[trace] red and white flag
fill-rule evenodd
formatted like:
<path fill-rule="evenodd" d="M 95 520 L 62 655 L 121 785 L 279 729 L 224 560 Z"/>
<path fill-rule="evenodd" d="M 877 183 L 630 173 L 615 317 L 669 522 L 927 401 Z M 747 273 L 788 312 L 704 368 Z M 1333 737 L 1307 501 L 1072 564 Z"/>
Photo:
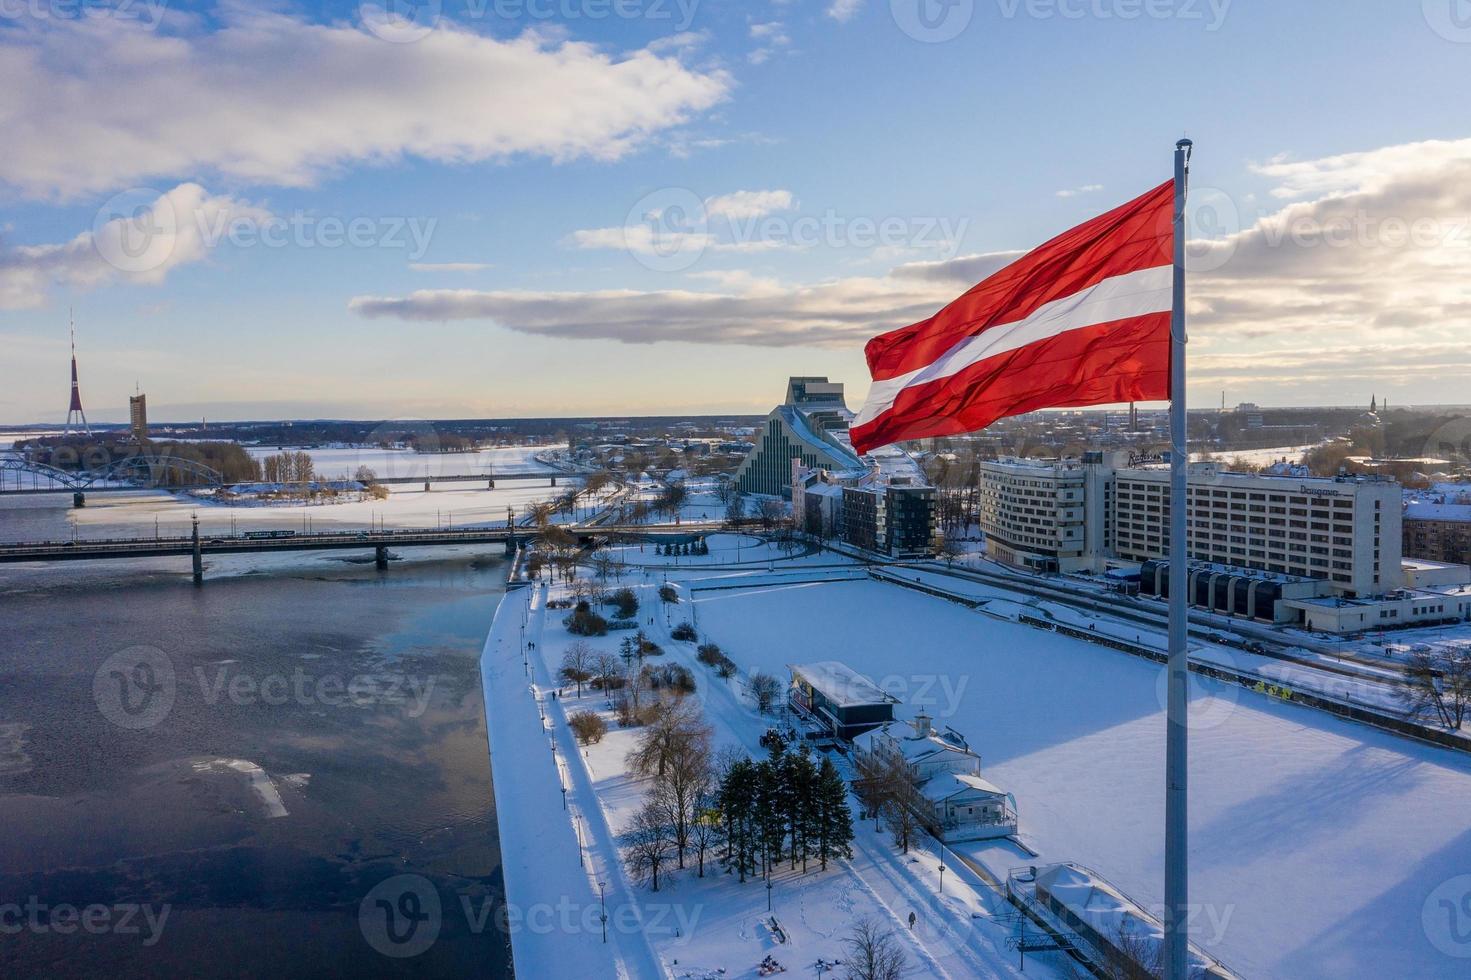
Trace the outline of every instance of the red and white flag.
<path fill-rule="evenodd" d="M 872 338 L 865 348 L 873 383 L 865 403 L 849 432 L 859 453 L 898 441 L 976 431 L 1001 418 L 1037 409 L 1168 399 L 1169 395 L 1174 184 L 1172 179 L 1130 202 L 1063 233 L 990 276 L 927 320 Z"/>

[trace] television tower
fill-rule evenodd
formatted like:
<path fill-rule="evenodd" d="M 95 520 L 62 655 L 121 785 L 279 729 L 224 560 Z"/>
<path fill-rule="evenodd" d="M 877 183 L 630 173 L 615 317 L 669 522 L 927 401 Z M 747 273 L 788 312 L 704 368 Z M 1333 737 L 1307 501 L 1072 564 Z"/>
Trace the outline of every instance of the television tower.
<path fill-rule="evenodd" d="M 70 435 L 75 420 L 80 419 L 79 432 L 84 432 L 89 438 L 92 434 L 83 409 L 80 395 L 76 354 L 75 349 L 75 336 L 74 319 L 69 312 L 71 339 L 71 386 L 69 410 L 63 434 L 63 438 Z"/>

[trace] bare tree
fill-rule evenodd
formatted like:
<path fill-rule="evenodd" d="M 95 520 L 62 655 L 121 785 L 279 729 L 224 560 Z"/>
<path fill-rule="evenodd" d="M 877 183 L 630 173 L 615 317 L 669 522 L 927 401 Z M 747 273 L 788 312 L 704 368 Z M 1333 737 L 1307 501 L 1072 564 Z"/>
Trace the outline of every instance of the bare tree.
<path fill-rule="evenodd" d="M 617 562 L 610 554 L 603 550 L 599 550 L 591 557 L 590 566 L 592 571 L 602 585 L 606 586 L 608 579 L 614 575 Z"/>
<path fill-rule="evenodd" d="M 703 748 L 708 766 L 709 748 L 713 732 L 709 725 L 703 720 L 698 703 L 691 699 L 676 697 L 661 697 L 653 706 L 646 728 L 640 734 L 637 744 L 628 754 L 627 761 L 630 770 L 639 775 L 659 777 L 662 781 L 681 752 L 692 745 Z"/>
<path fill-rule="evenodd" d="M 880 808 L 880 812 L 886 822 L 895 843 L 903 853 L 907 853 L 916 835 L 922 826 L 915 804 L 917 795 L 911 787 L 903 787 L 885 799 Z"/>
<path fill-rule="evenodd" d="M 845 977 L 849 980 L 899 980 L 906 967 L 906 957 L 898 941 L 891 932 L 872 919 L 864 918 L 857 922 L 843 943 L 847 951 Z"/>
<path fill-rule="evenodd" d="M 638 879 L 651 879 L 653 892 L 659 891 L 659 871 L 669 858 L 674 846 L 674 839 L 671 827 L 666 823 L 664 811 L 657 803 L 650 801 L 638 811 L 626 836 L 625 861 L 631 875 Z"/>
<path fill-rule="evenodd" d="M 959 542 L 952 534 L 947 533 L 937 536 L 935 543 L 935 551 L 937 556 L 945 561 L 947 565 L 951 565 L 963 555 L 963 550 Z"/>
<path fill-rule="evenodd" d="M 615 702 L 620 724 L 626 727 L 643 724 L 647 719 L 646 703 L 650 689 L 649 670 L 630 661 L 623 672 L 623 683 L 619 689 Z"/>
<path fill-rule="evenodd" d="M 568 646 L 561 660 L 559 674 L 564 680 L 576 684 L 577 695 L 580 699 L 582 692 L 582 684 L 593 679 L 597 653 L 586 641 L 578 640 Z"/>
<path fill-rule="evenodd" d="M 724 838 L 724 830 L 720 813 L 717 807 L 712 793 L 708 793 L 697 801 L 694 815 L 690 829 L 690 842 L 697 856 L 699 877 L 704 877 L 706 855 L 721 844 Z"/>
<path fill-rule="evenodd" d="M 621 666 L 619 658 L 613 653 L 606 651 L 601 651 L 596 656 L 592 667 L 594 684 L 606 693 L 620 676 Z"/>
<path fill-rule="evenodd" d="M 684 856 L 690 845 L 692 828 L 698 816 L 700 804 L 712 790 L 713 773 L 708 728 L 704 732 L 675 743 L 669 757 L 665 770 L 656 783 L 652 798 L 663 808 L 674 835 L 678 866 L 684 868 Z"/>
<path fill-rule="evenodd" d="M 785 507 L 782 501 L 774 498 L 763 498 L 758 507 L 757 515 L 763 529 L 770 530 L 785 516 Z"/>
<path fill-rule="evenodd" d="M 780 681 L 773 676 L 764 672 L 758 671 L 750 677 L 750 690 L 760 712 L 764 714 L 769 712 L 775 703 L 781 692 L 782 687 Z"/>
<path fill-rule="evenodd" d="M 1471 706 L 1471 645 L 1459 645 L 1436 652 L 1428 648 L 1419 649 L 1411 653 L 1405 672 L 1406 683 L 1399 693 L 1407 715 L 1413 718 L 1432 717 L 1448 730 L 1459 731 Z"/>

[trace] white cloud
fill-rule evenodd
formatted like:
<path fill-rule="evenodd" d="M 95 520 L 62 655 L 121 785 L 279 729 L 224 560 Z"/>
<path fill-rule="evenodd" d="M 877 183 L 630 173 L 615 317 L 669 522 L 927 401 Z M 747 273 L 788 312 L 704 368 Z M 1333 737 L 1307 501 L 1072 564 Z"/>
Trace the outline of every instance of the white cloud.
<path fill-rule="evenodd" d="M 101 212 L 93 230 L 84 231 L 65 243 L 0 248 L 0 310 L 42 306 L 52 288 L 92 288 L 119 282 L 154 284 L 162 282 L 173 269 L 204 260 L 221 229 L 236 221 L 265 222 L 271 213 L 227 196 L 210 195 L 198 184 L 186 183 L 154 198 L 135 191 L 119 195 Z"/>
<path fill-rule="evenodd" d="M 409 266 L 410 270 L 422 272 L 457 272 L 457 273 L 482 271 L 494 267 L 490 264 L 470 262 L 433 263 L 411 262 Z"/>
<path fill-rule="evenodd" d="M 612 339 L 634 344 L 675 341 L 706 344 L 847 347 L 859 345 L 872 334 L 931 314 L 943 292 L 928 284 L 863 278 L 835 280 L 811 285 L 789 286 L 765 279 L 724 277 L 725 292 L 702 292 L 679 289 L 655 291 L 611 290 L 580 292 L 425 290 L 401 298 L 359 297 L 351 301 L 350 310 L 371 318 L 393 317 L 413 321 L 487 320 L 516 332 L 570 339 Z"/>
<path fill-rule="evenodd" d="M 863 0 L 831 0 L 826 10 L 827 16 L 841 23 L 847 22 L 863 7 Z"/>
<path fill-rule="evenodd" d="M 1104 187 L 1100 184 L 1090 184 L 1074 188 L 1064 189 L 1055 192 L 1056 196 L 1060 198 L 1068 198 L 1094 192 L 1101 191 Z"/>
<path fill-rule="evenodd" d="M 354 26 L 314 24 L 290 15 L 229 4 L 217 9 L 217 28 L 189 15 L 169 16 L 161 30 L 115 18 L 21 19 L 0 32 L 0 90 L 22 94 L 4 106 L 5 150 L 0 156 L 0 180 L 27 195 L 65 197 L 113 189 L 154 176 L 214 174 L 255 184 L 304 185 L 349 164 L 389 162 L 410 155 L 452 164 L 531 154 L 555 159 L 617 159 L 669 127 L 687 122 L 725 97 L 732 82 L 721 71 L 698 71 L 649 49 L 616 57 L 583 43 L 549 41 L 530 32 L 504 41 L 442 24 L 415 43 L 390 44 Z"/>
<path fill-rule="evenodd" d="M 775 212 L 789 210 L 794 206 L 794 197 L 789 190 L 738 191 L 705 199 L 706 217 L 739 220 L 761 217 Z"/>
<path fill-rule="evenodd" d="M 784 45 L 790 43 L 790 38 L 787 34 L 783 23 L 778 21 L 771 22 L 760 22 L 751 24 L 749 30 L 750 38 L 763 41 L 775 45 Z"/>
<path fill-rule="evenodd" d="M 1471 140 L 1402 147 L 1259 168 L 1293 201 L 1213 240 L 1193 240 L 1188 253 L 1192 384 L 1208 389 L 1278 391 L 1282 402 L 1334 402 L 1346 386 L 1442 386 L 1436 398 L 1464 401 L 1464 379 L 1471 376 L 1471 192 Z M 514 330 L 565 337 L 602 337 L 637 342 L 672 339 L 711 344 L 813 345 L 856 348 L 876 333 L 921 319 L 1021 254 L 1009 251 L 900 265 L 883 275 L 796 285 L 725 272 L 704 278 L 717 292 L 680 290 L 535 293 L 420 292 L 401 298 L 361 297 L 351 307 L 362 315 L 419 320 L 484 319 Z M 1211 208 L 1218 224 L 1238 207 L 1223 195 L 1192 187 L 1192 208 Z"/>

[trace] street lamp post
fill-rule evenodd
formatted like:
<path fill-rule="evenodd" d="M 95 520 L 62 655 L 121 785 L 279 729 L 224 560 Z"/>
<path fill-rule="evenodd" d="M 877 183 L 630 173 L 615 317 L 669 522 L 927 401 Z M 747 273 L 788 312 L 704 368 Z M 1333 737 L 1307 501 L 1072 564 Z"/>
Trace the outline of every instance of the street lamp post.
<path fill-rule="evenodd" d="M 606 923 L 608 918 L 606 910 L 605 896 L 604 892 L 605 886 L 605 882 L 599 880 L 598 884 L 601 910 L 600 919 L 602 927 L 602 937 L 603 943 L 607 944 L 607 938 Z"/>

